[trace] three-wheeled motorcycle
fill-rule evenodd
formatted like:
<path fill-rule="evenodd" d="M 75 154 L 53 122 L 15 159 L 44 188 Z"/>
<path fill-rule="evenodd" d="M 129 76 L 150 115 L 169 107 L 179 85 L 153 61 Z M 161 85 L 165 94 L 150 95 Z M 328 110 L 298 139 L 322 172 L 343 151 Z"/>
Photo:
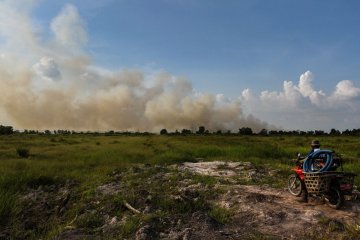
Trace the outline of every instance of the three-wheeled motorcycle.
<path fill-rule="evenodd" d="M 299 197 L 305 188 L 309 195 L 320 197 L 327 203 L 327 205 L 333 208 L 338 209 L 342 207 L 344 203 L 344 195 L 352 195 L 354 180 L 357 174 L 344 172 L 343 167 L 343 161 L 341 156 L 335 156 L 334 152 L 329 150 L 320 150 L 305 158 L 301 157 L 299 153 L 297 160 L 292 160 L 297 166 L 291 170 L 295 173 L 290 174 L 288 178 L 287 185 L 289 192 L 294 196 Z M 337 171 L 340 167 L 341 171 Z"/>

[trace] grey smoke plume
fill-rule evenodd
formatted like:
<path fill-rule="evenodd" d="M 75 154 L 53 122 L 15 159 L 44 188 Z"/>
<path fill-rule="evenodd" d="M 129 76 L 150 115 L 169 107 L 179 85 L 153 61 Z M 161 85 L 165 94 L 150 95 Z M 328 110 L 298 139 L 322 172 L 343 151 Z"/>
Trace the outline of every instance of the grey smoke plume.
<path fill-rule="evenodd" d="M 38 31 L 31 22 L 30 14 L 31 4 L 18 12 L 16 8 L 19 0 L 5 1 L 0 7 L 0 74 L 0 117 L 7 120 L 17 128 L 44 129 L 107 130 L 159 131 L 162 127 L 171 130 L 186 128 L 195 128 L 202 125 L 211 130 L 235 130 L 241 127 L 250 127 L 257 131 L 268 125 L 251 116 L 244 115 L 239 100 L 230 100 L 221 95 L 195 92 L 189 81 L 183 78 L 172 76 L 164 71 L 146 76 L 141 70 L 123 70 L 116 72 L 107 71 L 91 65 L 90 59 L 83 48 L 87 40 L 87 34 L 85 30 L 85 24 L 75 7 L 68 4 L 51 23 L 52 39 L 46 41 L 42 40 Z M 2 23 L 4 19 L 17 19 L 13 20 Z"/>

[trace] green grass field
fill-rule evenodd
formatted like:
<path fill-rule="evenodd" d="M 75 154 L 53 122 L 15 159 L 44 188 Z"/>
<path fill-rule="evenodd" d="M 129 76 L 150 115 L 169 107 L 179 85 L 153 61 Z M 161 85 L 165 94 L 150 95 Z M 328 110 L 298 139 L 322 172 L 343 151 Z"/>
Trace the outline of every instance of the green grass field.
<path fill-rule="evenodd" d="M 42 185 L 63 184 L 70 179 L 78 183 L 77 189 L 83 193 L 91 192 L 93 188 L 107 181 L 111 172 L 124 170 L 138 163 L 154 165 L 172 164 L 195 160 L 200 157 L 208 161 L 218 160 L 233 161 L 249 161 L 261 168 L 265 166 L 280 170 L 278 176 L 270 180 L 270 184 L 276 187 L 285 187 L 285 180 L 293 165 L 289 160 L 295 157 L 297 152 L 305 154 L 309 151 L 309 146 L 313 137 L 301 136 L 182 136 L 159 136 L 155 135 L 143 136 L 102 136 L 80 135 L 18 135 L 0 136 L 0 226 L 6 226 L 15 220 L 17 215 L 22 209 L 18 202 L 20 194 L 30 187 L 34 189 Z M 318 138 L 322 144 L 322 149 L 331 149 L 342 155 L 345 163 L 344 170 L 360 174 L 360 141 L 359 137 L 339 136 L 323 136 Z M 19 156 L 17 149 L 24 149 L 28 150 L 29 157 L 23 158 Z M 360 183 L 357 178 L 356 185 Z M 51 228 L 48 232 L 55 231 Z"/>

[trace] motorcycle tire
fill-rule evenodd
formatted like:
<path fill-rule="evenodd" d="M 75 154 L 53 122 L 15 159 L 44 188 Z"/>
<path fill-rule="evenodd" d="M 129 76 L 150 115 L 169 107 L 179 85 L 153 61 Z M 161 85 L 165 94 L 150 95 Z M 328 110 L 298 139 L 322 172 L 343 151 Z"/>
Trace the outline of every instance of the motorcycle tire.
<path fill-rule="evenodd" d="M 326 202 L 328 206 L 335 209 L 339 209 L 343 206 L 344 202 L 344 196 L 339 187 L 331 187 L 328 193 L 326 194 L 325 199 Z"/>
<path fill-rule="evenodd" d="M 300 177 L 296 174 L 290 174 L 287 181 L 287 185 L 288 191 L 289 191 L 291 195 L 298 197 L 300 196 L 304 188 L 305 187 L 303 182 L 301 181 Z"/>

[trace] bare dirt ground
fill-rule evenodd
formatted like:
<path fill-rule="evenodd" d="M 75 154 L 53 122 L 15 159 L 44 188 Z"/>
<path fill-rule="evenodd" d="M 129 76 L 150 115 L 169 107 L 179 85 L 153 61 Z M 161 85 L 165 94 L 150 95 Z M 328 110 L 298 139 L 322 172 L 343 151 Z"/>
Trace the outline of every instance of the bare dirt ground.
<path fill-rule="evenodd" d="M 320 198 L 310 197 L 308 203 L 302 203 L 297 201 L 298 199 L 288 193 L 286 189 L 275 189 L 268 186 L 229 184 L 221 186 L 228 190 L 225 194 L 219 197 L 217 204 L 224 208 L 229 209 L 233 212 L 232 223 L 223 228 L 224 238 L 233 239 L 247 238 L 243 234 L 245 230 L 253 229 L 262 233 L 271 235 L 279 239 L 301 239 L 307 236 L 315 238 L 325 233 L 337 239 L 346 238 L 344 231 L 347 225 L 358 226 L 357 220 L 360 212 L 360 201 L 356 199 L 347 199 L 343 208 L 339 210 L 333 209 L 326 205 Z M 257 178 L 261 177 L 257 171 L 253 169 L 251 163 L 232 162 L 228 163 L 219 161 L 215 162 L 185 163 L 180 168 L 188 170 L 195 173 L 226 178 L 230 178 L 234 176 L 240 176 L 252 178 Z"/>
<path fill-rule="evenodd" d="M 64 219 L 58 231 L 51 239 L 123 239 L 134 239 L 138 240 L 159 239 L 189 240 L 206 239 L 344 239 L 359 239 L 360 233 L 359 217 L 360 211 L 360 202 L 358 198 L 348 199 L 342 209 L 336 210 L 329 207 L 320 198 L 310 198 L 308 203 L 299 203 L 296 197 L 291 196 L 286 189 L 273 188 L 260 181 L 268 176 L 276 177 L 278 171 L 269 169 L 260 169 L 248 162 L 229 162 L 221 161 L 207 162 L 199 160 L 195 163 L 186 163 L 169 166 L 137 166 L 124 172 L 114 172 L 108 181 L 96 187 L 83 204 L 79 206 L 75 182 L 69 181 L 59 186 L 51 185 L 29 190 L 23 197 L 24 210 L 19 214 L 18 221 L 20 231 L 18 237 L 13 238 L 11 229 L 0 230 L 0 239 L 18 239 L 31 238 L 33 231 L 45 232 L 46 222 L 56 219 Z M 162 210 L 158 202 L 164 202 L 163 208 L 172 208 L 166 202 L 187 208 L 187 211 L 177 211 L 175 215 L 162 217 L 157 213 Z M 222 211 L 230 216 L 227 221 L 212 217 L 208 210 L 199 205 L 199 201 L 203 204 L 218 206 L 217 216 L 221 216 Z M 135 189 L 132 211 L 119 196 L 128 196 L 131 189 Z M 196 176 L 211 177 L 212 184 L 203 181 L 193 181 Z M 69 212 L 80 208 L 73 220 L 69 221 L 66 217 Z M 136 226 L 129 234 L 124 234 L 127 226 Z M 139 219 L 139 224 L 128 225 L 135 219 Z M 158 216 L 152 220 L 143 220 L 154 215 Z M 134 184 L 129 187 L 131 180 Z"/>

